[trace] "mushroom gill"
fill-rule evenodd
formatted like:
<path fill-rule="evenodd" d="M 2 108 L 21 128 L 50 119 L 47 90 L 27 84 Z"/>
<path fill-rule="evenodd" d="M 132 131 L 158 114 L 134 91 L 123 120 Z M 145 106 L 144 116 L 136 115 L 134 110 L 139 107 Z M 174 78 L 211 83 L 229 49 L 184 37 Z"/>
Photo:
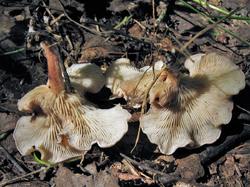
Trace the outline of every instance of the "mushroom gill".
<path fill-rule="evenodd" d="M 140 118 L 140 125 L 143 131 L 148 137 L 151 142 L 157 144 L 161 152 L 165 154 L 172 154 L 178 148 L 187 146 L 194 147 L 200 146 L 206 144 L 212 143 L 219 138 L 221 131 L 221 125 L 230 123 L 232 115 L 233 103 L 230 97 L 239 93 L 245 86 L 245 77 L 243 72 L 229 59 L 214 52 L 209 54 L 200 54 L 191 56 L 192 60 L 188 59 L 185 63 L 185 67 L 189 70 L 189 76 L 185 75 L 175 75 L 170 73 L 165 80 L 160 81 L 155 84 L 150 91 L 150 110 Z"/>
<path fill-rule="evenodd" d="M 130 114 L 120 106 L 118 105 L 110 109 L 98 109 L 93 106 L 87 105 L 85 100 L 81 98 L 78 94 L 67 93 L 64 88 L 64 81 L 59 66 L 59 56 L 55 48 L 43 43 L 42 47 L 48 63 L 48 80 L 47 85 L 42 85 L 37 87 L 30 91 L 18 101 L 18 110 L 33 113 L 29 116 L 23 116 L 18 121 L 14 133 L 14 138 L 19 152 L 23 155 L 27 155 L 36 150 L 41 152 L 41 159 L 55 163 L 60 162 L 75 157 L 84 155 L 91 147 L 95 142 L 101 147 L 110 147 L 120 140 L 127 131 L 127 121 L 130 117 Z"/>

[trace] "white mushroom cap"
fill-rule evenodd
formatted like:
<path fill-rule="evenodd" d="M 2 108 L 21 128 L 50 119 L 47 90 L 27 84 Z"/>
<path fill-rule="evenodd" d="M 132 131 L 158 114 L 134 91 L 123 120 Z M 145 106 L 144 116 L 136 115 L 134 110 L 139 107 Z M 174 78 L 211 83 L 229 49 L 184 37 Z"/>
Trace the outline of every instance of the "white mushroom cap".
<path fill-rule="evenodd" d="M 147 92 L 151 85 L 152 84 L 156 85 L 159 81 L 160 80 L 165 77 L 165 71 L 162 72 L 158 70 L 152 71 L 152 68 L 148 69 L 150 70 L 144 72 L 140 75 L 135 78 L 134 79 L 121 82 L 120 87 L 121 92 L 123 97 L 127 100 L 134 106 L 139 105 L 139 107 L 142 103 L 145 97 L 146 92 Z M 154 80 L 157 79 L 156 81 Z M 159 75 L 159 79 L 158 77 Z"/>
<path fill-rule="evenodd" d="M 242 90 L 245 86 L 245 77 L 244 73 L 240 70 L 238 66 L 234 64 L 231 60 L 222 55 L 218 55 L 215 53 L 211 53 L 206 55 L 202 54 L 197 54 L 196 57 L 199 56 L 195 62 L 196 63 L 192 63 L 189 59 L 185 63 L 185 67 L 189 70 L 190 74 L 190 77 L 194 77 L 200 75 L 206 75 L 208 79 L 212 81 L 218 88 L 222 89 L 222 91 L 229 95 L 234 95 L 238 94 L 240 90 Z"/>
<path fill-rule="evenodd" d="M 75 89 L 80 93 L 88 92 L 95 93 L 99 92 L 101 90 L 105 83 L 105 78 L 101 70 L 97 65 L 89 63 L 85 63 L 81 64 L 74 64 L 68 68 L 67 67 L 67 72 L 70 78 L 72 84 Z"/>
<path fill-rule="evenodd" d="M 230 97 L 238 93 L 245 85 L 245 77 L 243 72 L 235 64 L 225 57 L 214 53 L 204 55 L 198 55 L 194 58 L 191 58 L 196 62 L 188 61 L 184 64 L 190 72 L 190 76 L 186 76 L 176 77 L 176 81 L 170 81 L 166 79 L 167 84 L 161 83 L 154 85 L 162 90 L 166 94 L 160 94 L 160 97 L 168 97 L 155 100 L 151 100 L 151 107 L 149 111 L 139 119 L 142 130 L 148 137 L 151 142 L 157 144 L 161 152 L 165 154 L 172 154 L 178 147 L 192 146 L 194 147 L 212 143 L 219 138 L 221 132 L 220 125 L 230 123 L 232 115 L 233 103 Z M 155 90 L 152 87 L 152 92 Z"/>
<path fill-rule="evenodd" d="M 110 88 L 112 92 L 114 95 L 118 95 L 121 82 L 122 82 L 126 80 L 132 79 L 136 77 L 141 74 L 141 72 L 130 64 L 130 60 L 126 58 L 122 58 L 118 59 L 111 64 L 107 70 L 106 75 L 106 87 Z"/>
<path fill-rule="evenodd" d="M 65 92 L 62 78 L 58 63 L 59 61 L 54 50 L 47 45 L 44 44 L 45 55 L 48 61 L 48 69 L 49 75 L 48 84 L 39 86 L 30 91 L 22 98 L 18 101 L 18 109 L 24 111 L 32 113 L 33 115 L 21 117 L 18 121 L 13 135 L 16 143 L 17 148 L 22 155 L 27 155 L 36 150 L 41 151 L 42 159 L 53 163 L 60 162 L 73 157 L 81 156 L 90 149 L 92 144 L 96 143 L 101 147 L 110 147 L 120 140 L 127 131 L 127 121 L 131 115 L 119 105 L 110 109 L 96 109 L 95 107 L 87 105 L 83 105 L 82 100 L 77 94 L 71 94 Z"/>
<path fill-rule="evenodd" d="M 137 69 L 130 64 L 130 60 L 126 58 L 120 58 L 111 64 L 106 73 L 106 86 L 111 89 L 112 93 L 116 96 L 120 97 L 124 97 L 127 100 L 133 100 L 134 104 L 139 104 L 141 103 L 146 90 L 151 83 L 152 82 L 159 71 L 163 67 L 164 63 L 161 61 L 156 62 L 153 66 L 146 66 L 140 69 Z"/>

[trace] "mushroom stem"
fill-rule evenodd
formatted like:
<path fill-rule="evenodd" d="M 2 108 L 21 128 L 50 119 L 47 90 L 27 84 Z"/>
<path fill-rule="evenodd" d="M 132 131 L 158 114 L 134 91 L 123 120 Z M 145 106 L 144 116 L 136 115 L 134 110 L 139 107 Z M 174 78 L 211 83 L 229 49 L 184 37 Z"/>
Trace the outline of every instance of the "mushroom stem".
<path fill-rule="evenodd" d="M 65 90 L 63 77 L 60 69 L 58 55 L 53 47 L 48 44 L 42 41 L 41 46 L 43 48 L 45 57 L 46 57 L 48 66 L 48 85 L 55 94 L 57 94 L 64 90 Z"/>

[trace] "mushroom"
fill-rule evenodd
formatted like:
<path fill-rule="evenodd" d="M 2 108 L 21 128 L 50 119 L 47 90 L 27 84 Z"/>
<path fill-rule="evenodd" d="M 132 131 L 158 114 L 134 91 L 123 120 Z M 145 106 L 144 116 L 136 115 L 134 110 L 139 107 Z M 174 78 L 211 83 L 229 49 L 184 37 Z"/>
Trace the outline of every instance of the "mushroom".
<path fill-rule="evenodd" d="M 230 97 L 239 93 L 245 86 L 245 76 L 238 66 L 233 63 L 230 59 L 215 53 L 208 54 L 198 54 L 193 56 L 185 62 L 185 66 L 189 71 L 189 75 L 177 75 L 166 70 L 165 78 L 158 81 L 151 89 L 149 95 L 151 105 L 149 111 L 140 117 L 140 125 L 143 131 L 152 143 L 157 144 L 161 152 L 165 154 L 171 154 L 181 147 L 196 147 L 215 142 L 219 137 L 221 133 L 221 125 L 230 123 L 232 115 L 233 103 Z"/>
<path fill-rule="evenodd" d="M 35 88 L 22 97 L 18 102 L 18 109 L 25 112 L 32 113 L 32 115 L 21 117 L 18 121 L 14 133 L 14 137 L 17 148 L 22 155 L 27 155 L 36 150 L 40 151 L 41 155 L 41 159 L 54 163 L 60 162 L 71 158 L 84 155 L 91 147 L 95 142 L 101 147 L 110 147 L 120 140 L 127 131 L 127 121 L 131 116 L 128 112 L 118 105 L 110 109 L 98 109 L 93 106 L 86 104 L 88 102 L 83 98 L 81 98 L 78 94 L 68 93 L 65 91 L 64 82 L 61 71 L 59 67 L 59 56 L 54 48 L 45 43 L 41 44 L 48 63 L 48 80 L 47 85 L 42 85 Z"/>
<path fill-rule="evenodd" d="M 79 93 L 84 93 L 86 92 L 95 93 L 99 92 L 104 85 L 105 83 L 105 78 L 101 70 L 97 65 L 90 63 L 84 63 L 82 64 L 74 64 L 67 68 L 67 72 L 70 78 L 70 80 L 73 86 L 78 92 Z"/>
<path fill-rule="evenodd" d="M 119 97 L 123 97 L 135 106 L 137 106 L 141 104 L 142 103 L 145 91 L 148 87 L 154 80 L 154 78 L 158 75 L 160 71 L 163 66 L 163 62 L 161 61 L 156 62 L 153 67 L 149 66 L 146 66 L 140 69 L 137 69 L 130 64 L 130 60 L 125 58 L 120 58 L 111 64 L 106 73 L 106 86 L 111 89 L 112 92 L 114 96 Z"/>
<path fill-rule="evenodd" d="M 131 65 L 130 64 L 130 60 L 126 58 L 121 58 L 119 59 L 118 59 L 110 65 L 106 72 L 106 88 L 107 86 L 111 90 L 114 95 L 120 96 L 119 94 L 120 88 L 120 84 L 124 81 L 135 78 L 136 77 L 142 73 Z"/>

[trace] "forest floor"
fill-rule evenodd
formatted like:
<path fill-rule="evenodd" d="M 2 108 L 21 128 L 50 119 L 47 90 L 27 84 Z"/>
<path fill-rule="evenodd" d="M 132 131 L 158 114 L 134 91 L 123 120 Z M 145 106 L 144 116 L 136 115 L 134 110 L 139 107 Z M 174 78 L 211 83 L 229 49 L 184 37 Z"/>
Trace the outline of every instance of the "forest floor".
<path fill-rule="evenodd" d="M 134 186 L 239 186 L 250 186 L 250 79 L 250 0 L 235 1 L 231 0 L 171 0 L 167 1 L 153 0 L 94 0 L 83 2 L 76 0 L 47 1 L 37 0 L 19 0 L 12 1 L 0 0 L 0 119 L 0 186 L 75 186 L 99 187 Z M 233 97 L 234 105 L 233 116 L 231 122 L 223 127 L 221 137 L 213 144 L 190 150 L 183 148 L 176 151 L 173 155 L 167 156 L 154 151 L 156 146 L 150 143 L 146 136 L 142 132 L 135 149 L 131 152 L 136 140 L 139 125 L 138 122 L 129 123 L 129 131 L 118 144 L 111 148 L 101 149 L 95 144 L 82 161 L 78 159 L 74 161 L 61 163 L 54 166 L 48 166 L 44 165 L 32 156 L 23 156 L 18 152 L 12 135 L 17 121 L 22 114 L 17 110 L 17 101 L 26 93 L 33 88 L 47 82 L 47 66 L 40 50 L 39 43 L 45 40 L 49 40 L 58 43 L 66 67 L 76 63 L 91 62 L 103 67 L 108 65 L 113 61 L 122 57 L 128 57 L 134 66 L 139 68 L 157 61 L 161 60 L 182 70 L 184 60 L 192 54 L 214 52 L 225 55 L 241 68 L 246 77 L 246 87 L 238 95 Z M 104 88 L 99 94 L 87 94 L 88 99 L 103 109 L 109 105 L 100 96 L 108 98 L 108 89 Z"/>

